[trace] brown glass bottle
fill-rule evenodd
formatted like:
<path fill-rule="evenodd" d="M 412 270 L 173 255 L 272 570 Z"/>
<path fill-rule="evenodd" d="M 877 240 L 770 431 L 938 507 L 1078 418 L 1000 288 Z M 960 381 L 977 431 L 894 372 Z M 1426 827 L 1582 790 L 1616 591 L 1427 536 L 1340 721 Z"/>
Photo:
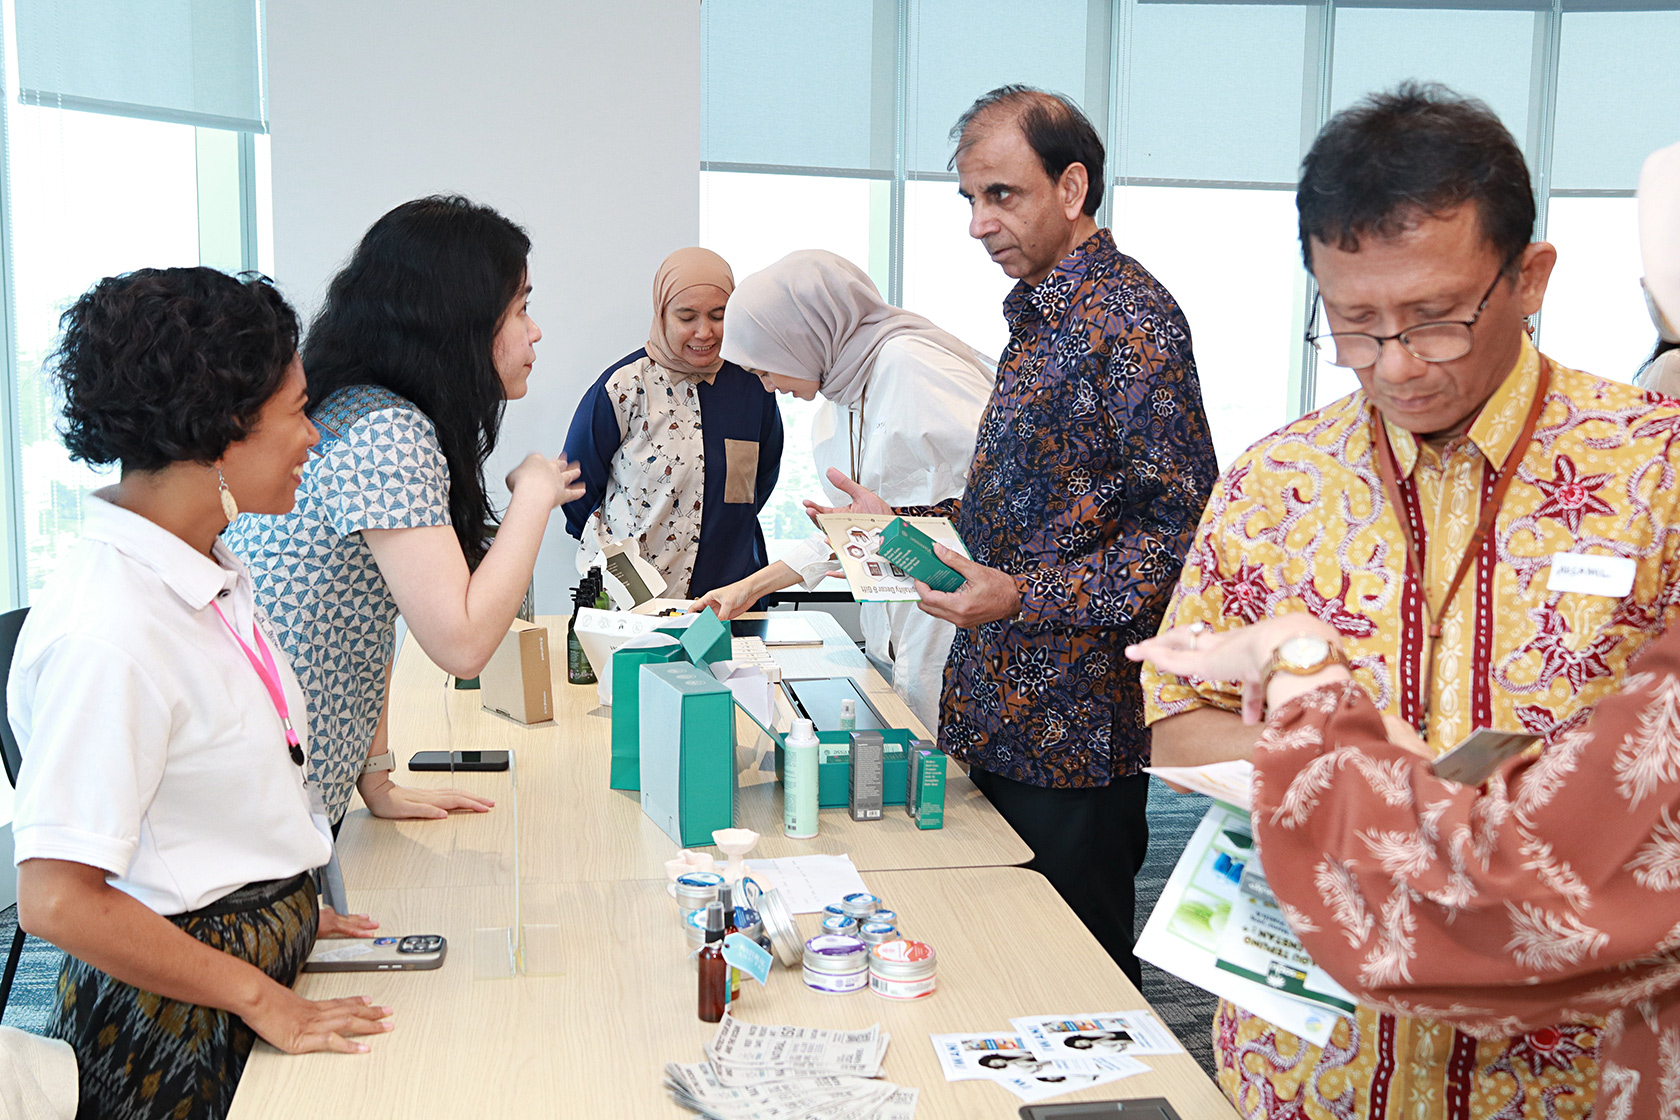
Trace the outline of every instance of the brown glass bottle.
<path fill-rule="evenodd" d="M 703 1022 L 720 1022 L 729 1001 L 729 967 L 722 956 L 721 945 L 724 935 L 722 906 L 714 901 L 707 906 L 706 942 L 697 955 L 698 991 L 698 1016 Z"/>
<path fill-rule="evenodd" d="M 722 911 L 724 936 L 739 932 L 735 919 L 735 908 L 732 897 L 733 885 L 726 882 L 719 887 L 718 900 Z M 742 972 L 731 965 L 728 970 L 729 980 L 729 997 L 732 1002 L 740 997 L 742 981 Z"/>

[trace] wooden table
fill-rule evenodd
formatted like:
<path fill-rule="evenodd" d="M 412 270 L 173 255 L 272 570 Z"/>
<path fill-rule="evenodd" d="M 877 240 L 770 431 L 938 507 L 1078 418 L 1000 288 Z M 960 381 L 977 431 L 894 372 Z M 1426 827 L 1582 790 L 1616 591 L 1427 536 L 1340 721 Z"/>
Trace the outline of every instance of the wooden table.
<path fill-rule="evenodd" d="M 288 1057 L 259 1042 L 229 1115 L 237 1120 L 319 1114 L 324 1101 L 334 1114 L 362 1117 L 687 1117 L 661 1087 L 665 1062 L 702 1060 L 701 1045 L 717 1029 L 695 1017 L 695 981 L 674 905 L 659 880 L 553 883 L 523 888 L 524 919 L 558 925 L 564 975 L 475 980 L 473 930 L 510 922 L 511 887 L 442 887 L 361 892 L 390 930 L 441 932 L 451 940 L 451 957 L 437 972 L 396 974 L 308 974 L 298 988 L 312 999 L 364 994 L 396 1010 L 393 1033 L 373 1039 L 370 1054 Z M 749 1021 L 858 1029 L 878 1022 L 892 1037 L 882 1077 L 921 1090 L 917 1120 L 1015 1116 L 1019 1103 L 1006 1089 L 982 1082 L 946 1083 L 927 1035 L 931 1033 L 1006 1029 L 1011 1015 L 1139 1009 L 1147 1004 L 1042 877 L 1018 867 L 868 872 L 866 884 L 898 912 L 904 929 L 934 945 L 939 954 L 939 991 L 927 1000 L 892 1004 L 867 992 L 832 997 L 806 989 L 798 973 L 777 966 L 764 989 L 749 980 L 735 1011 Z M 1188 1054 L 1144 1058 L 1153 1071 L 1056 1100 L 1168 1097 L 1186 1120 L 1218 1120 L 1236 1115 Z M 815 931 L 815 915 L 799 919 L 807 935 Z"/>
<path fill-rule="evenodd" d="M 441 932 L 452 946 L 443 969 L 419 974 L 305 974 L 298 989 L 311 998 L 364 994 L 395 1009 L 396 1031 L 373 1040 L 371 1054 L 288 1057 L 259 1042 L 230 1113 L 237 1120 L 341 1114 L 362 1117 L 686 1117 L 661 1086 L 665 1062 L 702 1060 L 701 1045 L 716 1030 L 695 1015 L 695 979 L 662 866 L 676 848 L 641 812 L 637 796 L 608 789 L 610 712 L 599 707 L 595 688 L 569 686 L 556 656 L 556 722 L 531 729 L 481 711 L 477 692 L 454 690 L 414 643 L 408 643 L 393 675 L 392 740 L 402 761 L 418 749 L 512 749 L 517 767 L 501 774 L 403 774 L 405 783 L 460 786 L 498 798 L 495 812 L 424 822 L 375 822 L 358 806 L 346 819 L 339 846 L 353 905 L 377 916 L 390 933 Z M 824 810 L 817 839 L 793 842 L 782 836 L 780 792 L 759 764 L 769 743 L 743 715 L 739 729 L 737 822 L 764 835 L 755 856 L 848 852 L 871 888 L 899 913 L 903 929 L 935 945 L 940 957 L 938 994 L 912 1004 L 889 1003 L 867 992 L 832 997 L 806 989 L 799 974 L 777 966 L 766 989 L 750 983 L 737 1011 L 749 1021 L 844 1028 L 880 1023 L 893 1037 L 883 1077 L 922 1090 L 917 1119 L 1015 1116 L 1019 1101 L 995 1084 L 945 1081 L 927 1034 L 1006 1029 L 1011 1015 L 1139 1009 L 1145 1001 L 1042 877 L 1017 866 L 1032 854 L 955 766 L 948 777 L 945 829 L 920 833 L 899 809 L 872 823 L 853 823 L 843 810 Z M 1146 1059 L 1155 1071 L 1059 1099 L 1168 1096 L 1186 1120 L 1224 1120 L 1235 1115 L 1188 1054 Z M 923 730 L 829 616 L 809 612 L 826 641 L 821 649 L 777 651 L 789 675 L 855 675 L 884 717 Z M 513 925 L 517 881 L 521 923 L 546 927 L 564 973 L 477 980 L 479 932 Z M 564 619 L 549 618 L 551 639 L 564 634 Z M 807 937 L 816 931 L 817 915 L 799 918 Z"/>
<path fill-rule="evenodd" d="M 611 709 L 600 706 L 595 686 L 570 686 L 564 677 L 564 617 L 545 617 L 551 638 L 556 720 L 532 728 L 482 711 L 477 691 L 457 690 L 414 642 L 406 642 L 392 678 L 391 740 L 404 784 L 439 787 L 451 784 L 497 799 L 498 811 L 437 821 L 374 822 L 356 800 L 343 825 L 340 841 L 346 884 L 358 909 L 362 892 L 371 888 L 504 884 L 514 882 L 514 784 L 517 779 L 520 881 L 531 884 L 662 878 L 678 847 L 640 810 L 639 794 L 609 789 Z M 860 871 L 1023 864 L 1033 853 L 955 765 L 949 768 L 944 828 L 920 832 L 900 807 L 888 807 L 881 822 L 853 823 L 844 809 L 822 810 L 818 837 L 797 842 L 783 836 L 781 788 L 761 765 L 772 744 L 743 713 L 737 725 L 737 824 L 762 834 L 753 858 L 808 854 L 849 854 Z M 773 651 L 788 676 L 852 675 L 888 722 L 925 734 L 925 730 L 829 614 L 801 611 L 825 640 L 822 647 L 783 647 Z M 412 773 L 405 766 L 415 750 L 511 749 L 517 771 L 483 774 Z"/>

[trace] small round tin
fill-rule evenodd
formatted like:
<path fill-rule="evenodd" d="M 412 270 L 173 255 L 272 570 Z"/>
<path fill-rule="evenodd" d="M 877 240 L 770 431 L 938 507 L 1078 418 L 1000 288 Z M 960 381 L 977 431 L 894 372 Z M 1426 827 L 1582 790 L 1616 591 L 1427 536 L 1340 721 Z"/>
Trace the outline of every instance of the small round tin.
<path fill-rule="evenodd" d="M 845 994 L 861 990 L 870 983 L 869 947 L 856 938 L 842 935 L 824 934 L 812 938 L 805 943 L 802 961 L 805 984 L 814 990 L 830 994 Z"/>
<path fill-rule="evenodd" d="M 844 917 L 848 916 L 843 906 L 838 903 L 833 903 L 825 907 L 823 913 L 825 917 L 831 916 L 840 917 Z"/>
<path fill-rule="evenodd" d="M 905 1000 L 925 998 L 935 992 L 937 959 L 934 949 L 924 942 L 905 939 L 899 939 L 876 945 L 869 950 L 870 989 L 883 998 Z"/>
<path fill-rule="evenodd" d="M 865 891 L 844 896 L 841 903 L 844 914 L 856 920 L 864 920 L 882 908 L 881 898 Z"/>
<path fill-rule="evenodd" d="M 849 916 L 842 915 L 840 916 L 826 916 L 821 923 L 822 933 L 829 934 L 853 936 L 857 929 L 857 922 Z"/>
<path fill-rule="evenodd" d="M 691 872 L 678 877 L 675 884 L 675 895 L 680 909 L 685 913 L 698 910 L 703 911 L 709 903 L 716 900 L 719 888 L 724 882 L 722 875 L 712 872 Z"/>
<path fill-rule="evenodd" d="M 804 946 L 794 918 L 776 889 L 771 889 L 760 894 L 757 902 L 763 930 L 775 955 L 786 967 L 793 968 L 801 963 Z"/>
<path fill-rule="evenodd" d="M 860 919 L 860 922 L 880 922 L 897 925 L 897 915 L 895 911 L 886 909 L 880 909 L 871 914 L 865 919 Z"/>
<path fill-rule="evenodd" d="M 857 936 L 867 944 L 872 945 L 882 944 L 900 937 L 896 927 L 892 923 L 871 921 L 859 925 Z"/>

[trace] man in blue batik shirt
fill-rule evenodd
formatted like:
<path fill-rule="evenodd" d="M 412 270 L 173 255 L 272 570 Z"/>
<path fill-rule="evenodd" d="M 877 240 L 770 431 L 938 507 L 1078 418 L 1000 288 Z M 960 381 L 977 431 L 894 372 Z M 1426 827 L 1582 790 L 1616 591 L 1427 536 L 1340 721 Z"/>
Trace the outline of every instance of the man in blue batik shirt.
<path fill-rule="evenodd" d="M 920 585 L 922 609 L 959 627 L 946 669 L 941 705 L 940 749 L 971 766 L 970 777 L 1036 853 L 1029 866 L 1045 875 L 1135 984 L 1141 981 L 1134 942 L 1134 878 L 1146 855 L 1149 733 L 1144 725 L 1138 671 L 1123 658 L 1124 646 L 1155 634 L 1217 470 L 1185 319 L 1172 296 L 1093 220 L 1103 192 L 1104 149 L 1080 109 L 1056 95 L 1011 85 L 982 96 L 953 128 L 960 191 L 973 207 L 969 232 L 1017 284 L 1003 304 L 1010 331 L 962 499 L 925 512 L 953 514 L 973 561 L 941 548 L 938 555 L 968 580 L 957 593 L 939 593 Z M 830 472 L 859 511 L 886 512 L 879 497 Z"/>

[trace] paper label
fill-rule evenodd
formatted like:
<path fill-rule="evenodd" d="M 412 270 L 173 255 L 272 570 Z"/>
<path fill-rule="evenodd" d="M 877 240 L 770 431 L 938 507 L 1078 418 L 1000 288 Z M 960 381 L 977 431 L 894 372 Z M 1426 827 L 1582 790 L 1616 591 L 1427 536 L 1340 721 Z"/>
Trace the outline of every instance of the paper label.
<path fill-rule="evenodd" d="M 1632 589 L 1637 569 L 1636 560 L 1626 557 L 1590 555 L 1560 552 L 1553 555 L 1547 588 L 1549 592 L 1590 594 L 1615 598 L 1625 597 Z"/>
<path fill-rule="evenodd" d="M 773 959 L 771 953 L 751 939 L 737 932 L 726 935 L 723 941 L 722 954 L 728 964 L 757 980 L 761 985 L 767 983 Z"/>

